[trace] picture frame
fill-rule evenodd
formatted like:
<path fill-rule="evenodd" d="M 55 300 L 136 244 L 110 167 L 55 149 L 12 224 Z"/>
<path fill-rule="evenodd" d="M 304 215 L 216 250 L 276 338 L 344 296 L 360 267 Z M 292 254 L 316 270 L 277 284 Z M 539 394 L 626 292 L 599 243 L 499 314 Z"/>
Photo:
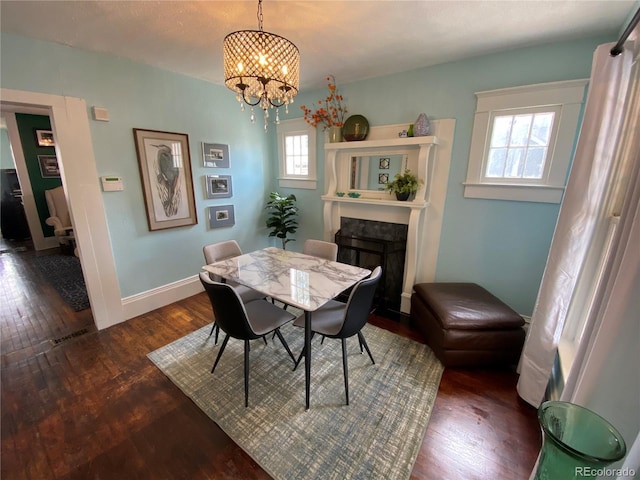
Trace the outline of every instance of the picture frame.
<path fill-rule="evenodd" d="M 60 172 L 58 162 L 56 155 L 39 155 L 37 156 L 41 174 L 42 178 L 60 178 Z"/>
<path fill-rule="evenodd" d="M 211 229 L 225 227 L 233 226 L 235 224 L 235 220 L 234 205 L 222 205 L 212 206 L 208 207 L 209 226 Z"/>
<path fill-rule="evenodd" d="M 50 147 L 55 146 L 55 142 L 52 130 L 45 130 L 35 129 L 36 142 L 39 147 Z"/>
<path fill-rule="evenodd" d="M 229 146 L 225 144 L 203 142 L 202 146 L 204 167 L 217 168 L 229 168 L 230 159 L 229 158 Z"/>
<path fill-rule="evenodd" d="M 217 198 L 229 198 L 233 196 L 232 187 L 232 179 L 231 175 L 207 175 L 205 178 L 207 197 L 208 199 Z"/>
<path fill-rule="evenodd" d="M 193 184 L 188 136 L 187 134 L 133 128 L 133 132 L 140 173 L 149 231 L 154 231 L 197 224 L 197 217 Z"/>
<path fill-rule="evenodd" d="M 390 167 L 390 158 L 386 157 L 384 157 L 379 159 L 379 169 L 389 169 Z"/>
<path fill-rule="evenodd" d="M 378 184 L 388 184 L 389 182 L 389 174 L 387 173 L 381 173 L 379 174 L 378 175 Z"/>

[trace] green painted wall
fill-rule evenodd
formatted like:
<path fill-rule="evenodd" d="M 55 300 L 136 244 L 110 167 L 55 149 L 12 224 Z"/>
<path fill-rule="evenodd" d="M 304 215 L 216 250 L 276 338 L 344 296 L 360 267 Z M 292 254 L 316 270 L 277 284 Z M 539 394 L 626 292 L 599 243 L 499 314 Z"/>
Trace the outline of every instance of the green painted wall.
<path fill-rule="evenodd" d="M 44 191 L 62 185 L 61 177 L 45 177 L 41 170 L 38 156 L 55 156 L 56 152 L 54 146 L 38 146 L 36 139 L 36 130 L 51 130 L 50 118 L 47 116 L 24 114 L 17 113 L 16 118 L 26 165 L 32 190 L 44 236 L 47 237 L 54 236 L 54 228 L 44 223 L 49 216 L 49 214 Z"/>

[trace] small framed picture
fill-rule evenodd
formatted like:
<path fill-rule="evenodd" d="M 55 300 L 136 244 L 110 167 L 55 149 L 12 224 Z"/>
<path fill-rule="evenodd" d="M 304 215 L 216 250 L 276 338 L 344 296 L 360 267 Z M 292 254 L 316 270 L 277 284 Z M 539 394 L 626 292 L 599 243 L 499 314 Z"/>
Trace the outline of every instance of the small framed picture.
<path fill-rule="evenodd" d="M 53 178 L 60 177 L 60 172 L 58 163 L 56 155 L 37 155 L 42 178 Z"/>
<path fill-rule="evenodd" d="M 37 145 L 41 147 L 46 147 L 55 146 L 55 143 L 52 131 L 50 130 L 40 130 L 36 129 L 35 132 Z"/>
<path fill-rule="evenodd" d="M 390 167 L 390 158 L 385 157 L 379 159 L 379 169 L 389 169 Z"/>
<path fill-rule="evenodd" d="M 222 205 L 220 206 L 212 206 L 208 208 L 209 220 L 209 227 L 213 229 L 214 228 L 233 226 L 235 224 L 234 205 Z"/>
<path fill-rule="evenodd" d="M 378 174 L 378 184 L 387 184 L 389 181 L 389 174 L 385 173 L 380 173 L 382 174 Z"/>
<path fill-rule="evenodd" d="M 224 144 L 210 143 L 202 142 L 203 152 L 204 167 L 223 168 L 229 168 L 229 146 Z"/>
<path fill-rule="evenodd" d="M 232 180 L 230 175 L 207 175 L 205 178 L 206 184 L 207 198 L 227 198 L 232 197 Z"/>

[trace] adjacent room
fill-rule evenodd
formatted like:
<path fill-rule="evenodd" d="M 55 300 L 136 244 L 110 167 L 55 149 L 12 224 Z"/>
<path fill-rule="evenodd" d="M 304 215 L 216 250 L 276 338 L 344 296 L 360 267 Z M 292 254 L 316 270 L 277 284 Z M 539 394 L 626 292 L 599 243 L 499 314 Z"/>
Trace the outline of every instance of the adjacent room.
<path fill-rule="evenodd" d="M 2 478 L 499 479 L 640 479 L 640 268 L 640 94 L 640 4 L 639 0 L 465 1 L 28 1 L 0 1 L 0 203 Z"/>

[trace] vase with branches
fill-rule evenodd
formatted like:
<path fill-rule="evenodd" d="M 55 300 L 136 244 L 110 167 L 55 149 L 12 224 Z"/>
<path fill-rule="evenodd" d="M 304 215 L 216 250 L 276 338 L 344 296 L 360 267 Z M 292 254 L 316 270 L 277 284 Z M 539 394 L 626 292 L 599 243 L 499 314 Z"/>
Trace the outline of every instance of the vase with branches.
<path fill-rule="evenodd" d="M 301 108 L 304 113 L 304 118 L 307 123 L 314 127 L 322 126 L 323 130 L 332 127 L 343 127 L 347 110 L 343 95 L 339 92 L 333 74 L 326 77 L 328 84 L 329 95 L 324 99 L 318 100 L 317 104 L 318 106 L 314 109 L 302 104 Z"/>

